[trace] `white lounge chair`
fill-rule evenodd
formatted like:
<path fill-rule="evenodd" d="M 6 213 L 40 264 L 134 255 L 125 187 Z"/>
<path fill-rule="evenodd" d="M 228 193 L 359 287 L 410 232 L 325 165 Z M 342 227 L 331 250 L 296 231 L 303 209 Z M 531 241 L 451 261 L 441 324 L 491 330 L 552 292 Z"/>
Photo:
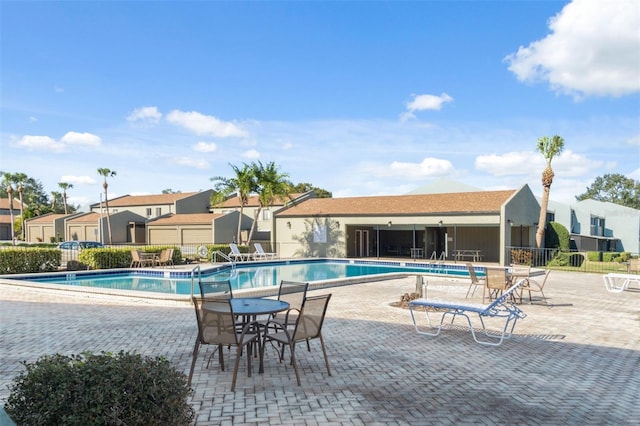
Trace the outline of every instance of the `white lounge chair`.
<path fill-rule="evenodd" d="M 255 260 L 259 260 L 274 259 L 277 255 L 277 253 L 269 252 L 265 252 L 263 248 L 260 243 L 254 243 L 255 250 L 256 250 L 253 254 L 254 261 Z"/>
<path fill-rule="evenodd" d="M 232 260 L 239 261 L 250 260 L 251 256 L 251 253 L 244 253 L 240 252 L 240 251 L 235 243 L 229 243 L 229 248 L 230 246 L 231 251 L 228 255 Z"/>
<path fill-rule="evenodd" d="M 527 280 L 523 279 L 512 286 L 489 305 L 476 305 L 427 299 L 423 298 L 410 301 L 409 306 L 416 333 L 431 336 L 438 336 L 442 329 L 446 315 L 452 315 L 452 323 L 456 316 L 460 315 L 465 317 L 474 340 L 478 343 L 483 345 L 498 346 L 506 339 L 510 338 L 512 334 L 518 319 L 525 318 L 526 314 L 508 300 L 520 290 L 520 288 Z M 505 318 L 504 327 L 500 333 L 491 332 L 486 328 L 484 318 Z M 429 327 L 436 331 L 426 331 L 418 326 L 414 312 L 416 308 L 422 308 L 425 313 Z M 471 314 L 477 314 L 479 318 L 486 339 L 479 340 L 469 318 Z M 430 324 L 429 309 L 433 310 L 444 311 L 439 324 L 435 327 Z"/>

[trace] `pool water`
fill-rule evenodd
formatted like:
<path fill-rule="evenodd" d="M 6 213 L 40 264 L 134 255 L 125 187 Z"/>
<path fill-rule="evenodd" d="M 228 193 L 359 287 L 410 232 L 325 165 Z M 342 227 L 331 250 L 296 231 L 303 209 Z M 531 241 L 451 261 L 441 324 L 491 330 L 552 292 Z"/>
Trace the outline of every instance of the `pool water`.
<path fill-rule="evenodd" d="M 230 280 L 234 290 L 252 289 L 278 286 L 281 280 L 308 282 L 392 273 L 416 273 L 446 275 L 469 276 L 465 265 L 422 264 L 410 265 L 399 262 L 381 262 L 363 261 L 359 263 L 355 261 L 290 261 L 288 262 L 266 262 L 261 264 L 239 265 L 235 268 L 227 268 L 211 272 L 203 271 L 200 277 L 201 281 Z M 84 274 L 80 272 L 43 277 L 34 276 L 20 278 L 33 282 L 58 284 L 87 287 L 188 295 L 191 294 L 192 279 L 191 272 L 174 273 L 165 270 L 152 277 L 150 271 L 137 271 Z M 198 275 L 196 275 L 194 292 L 200 292 L 197 287 Z"/>

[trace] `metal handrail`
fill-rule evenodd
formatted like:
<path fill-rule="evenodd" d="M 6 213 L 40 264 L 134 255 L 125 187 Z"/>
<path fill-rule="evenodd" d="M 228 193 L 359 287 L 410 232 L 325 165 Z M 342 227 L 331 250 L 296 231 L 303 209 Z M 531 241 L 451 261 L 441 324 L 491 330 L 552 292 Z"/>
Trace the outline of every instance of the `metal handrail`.
<path fill-rule="evenodd" d="M 194 293 L 194 289 L 195 285 L 194 281 L 195 277 L 195 272 L 197 269 L 198 275 L 198 281 L 200 284 L 201 280 L 201 270 L 200 265 L 196 265 L 191 271 L 191 297 L 193 297 Z"/>

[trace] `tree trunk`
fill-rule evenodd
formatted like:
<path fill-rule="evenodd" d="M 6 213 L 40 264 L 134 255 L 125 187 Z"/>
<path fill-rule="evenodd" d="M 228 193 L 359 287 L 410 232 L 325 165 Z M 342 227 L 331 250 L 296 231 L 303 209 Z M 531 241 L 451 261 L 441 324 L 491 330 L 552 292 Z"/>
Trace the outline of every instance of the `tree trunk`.
<path fill-rule="evenodd" d="M 546 222 L 548 202 L 549 200 L 550 186 L 543 186 L 543 192 L 541 201 L 540 216 L 539 214 L 538 228 L 536 234 L 536 248 L 542 248 L 544 241 Z"/>
<path fill-rule="evenodd" d="M 108 204 L 107 191 L 105 187 L 105 206 L 107 218 L 108 238 L 108 244 L 112 244 L 112 235 L 110 221 L 110 217 Z"/>
<path fill-rule="evenodd" d="M 261 214 L 262 207 L 259 207 L 256 211 L 254 219 L 251 227 L 250 230 L 247 242 L 247 245 L 249 245 L 252 239 L 253 234 L 257 223 L 258 218 L 260 217 L 260 212 Z"/>

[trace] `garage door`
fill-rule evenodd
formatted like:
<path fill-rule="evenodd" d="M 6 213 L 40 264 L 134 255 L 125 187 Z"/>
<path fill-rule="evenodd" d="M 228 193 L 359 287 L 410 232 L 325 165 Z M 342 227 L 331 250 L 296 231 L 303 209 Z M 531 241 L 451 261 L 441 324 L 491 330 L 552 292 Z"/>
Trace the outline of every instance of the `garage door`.
<path fill-rule="evenodd" d="M 149 228 L 149 239 L 148 244 L 156 245 L 175 244 L 180 244 L 177 240 L 177 232 L 175 228 L 171 229 L 159 228 Z"/>
<path fill-rule="evenodd" d="M 189 244 L 212 243 L 212 232 L 211 227 L 204 227 L 202 228 L 182 228 L 182 234 L 183 240 L 182 244 Z"/>

